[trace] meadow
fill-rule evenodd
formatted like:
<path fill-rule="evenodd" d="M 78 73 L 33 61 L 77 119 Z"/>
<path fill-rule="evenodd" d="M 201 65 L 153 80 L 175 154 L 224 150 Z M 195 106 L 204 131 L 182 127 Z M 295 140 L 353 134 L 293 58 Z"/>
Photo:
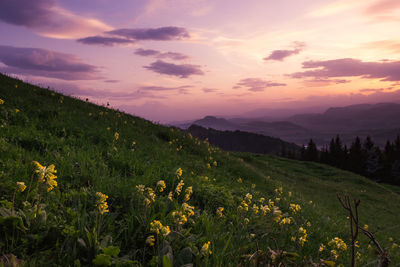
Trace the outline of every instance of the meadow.
<path fill-rule="evenodd" d="M 400 187 L 375 183 L 361 176 L 318 163 L 296 161 L 274 156 L 226 152 L 175 128 L 166 127 L 122 112 L 70 97 L 5 76 L 0 76 L 0 265 L 23 266 L 260 266 L 349 266 L 351 258 L 350 232 L 348 214 L 337 199 L 337 194 L 360 200 L 359 213 L 361 227 L 370 230 L 390 257 L 392 266 L 400 266 Z M 356 247 L 356 266 L 375 266 L 378 259 L 376 246 L 360 232 Z"/>

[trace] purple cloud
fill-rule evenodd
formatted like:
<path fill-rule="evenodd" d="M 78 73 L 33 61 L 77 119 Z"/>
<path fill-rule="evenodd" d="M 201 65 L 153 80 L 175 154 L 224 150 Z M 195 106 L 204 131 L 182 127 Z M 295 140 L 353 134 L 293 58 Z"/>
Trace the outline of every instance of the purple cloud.
<path fill-rule="evenodd" d="M 367 62 L 356 59 L 348 58 L 339 59 L 322 61 L 307 61 L 302 64 L 304 69 L 315 69 L 313 70 L 293 73 L 290 76 L 294 78 L 304 78 L 309 77 L 318 78 L 341 77 L 355 77 L 359 76 L 363 78 L 373 79 L 374 78 L 380 79 L 383 81 L 400 81 L 400 61 Z"/>
<path fill-rule="evenodd" d="M 85 44 L 96 45 L 114 46 L 114 45 L 134 43 L 145 40 L 165 41 L 178 40 L 189 38 L 190 36 L 188 32 L 185 28 L 169 26 L 170 27 L 150 28 L 124 29 L 118 29 L 104 32 L 104 36 L 91 36 L 79 39 L 77 41 Z M 172 53 L 171 55 L 163 55 L 169 57 L 173 57 Z"/>
<path fill-rule="evenodd" d="M 0 17 L 0 21 L 19 26 L 24 26 L 46 36 L 61 38 L 74 38 L 98 32 L 102 32 L 110 29 L 111 28 L 97 19 L 81 17 L 72 13 L 71 12 L 60 7 L 57 0 L 1 0 Z"/>
<path fill-rule="evenodd" d="M 142 56 L 148 56 L 155 57 L 160 59 L 167 58 L 174 60 L 184 60 L 189 58 L 189 56 L 180 53 L 174 52 L 162 52 L 155 50 L 150 49 L 146 49 L 138 48 L 134 53 L 134 54 Z"/>
<path fill-rule="evenodd" d="M 179 40 L 191 37 L 188 32 L 185 28 L 169 26 L 170 27 L 150 28 L 124 29 L 119 29 L 106 32 L 107 34 L 124 37 L 129 39 L 140 40 L 156 40 L 160 41 Z"/>
<path fill-rule="evenodd" d="M 204 75 L 204 72 L 201 70 L 199 65 L 185 64 L 177 65 L 179 64 L 168 63 L 161 60 L 157 60 L 149 65 L 150 66 L 145 66 L 143 67 L 147 69 L 157 73 L 162 74 L 174 76 L 177 76 L 181 78 L 187 78 L 192 75 Z"/>
<path fill-rule="evenodd" d="M 36 48 L 20 48 L 9 46 L 0 46 L 0 62 L 7 66 L 0 68 L 2 72 L 48 77 L 66 80 L 87 80 L 100 79 L 97 67 L 83 63 L 81 59 L 74 55 L 56 52 L 48 50 Z"/>
<path fill-rule="evenodd" d="M 212 88 L 204 88 L 202 89 L 204 93 L 211 93 L 216 92 L 219 90 Z"/>
<path fill-rule="evenodd" d="M 295 46 L 295 48 L 291 50 L 276 50 L 272 51 L 270 55 L 264 58 L 262 58 L 266 61 L 273 60 L 278 61 L 282 61 L 286 58 L 290 56 L 298 54 L 304 49 L 305 45 L 305 43 L 299 42 L 294 42 Z"/>
<path fill-rule="evenodd" d="M 263 90 L 269 87 L 284 86 L 286 86 L 287 85 L 283 83 L 279 83 L 268 81 L 263 80 L 259 78 L 247 78 L 239 81 L 234 88 L 236 89 L 242 87 L 247 87 L 249 91 L 257 92 L 260 91 L 265 91 Z"/>
<path fill-rule="evenodd" d="M 76 41 L 83 43 L 83 44 L 96 45 L 112 46 L 120 44 L 128 44 L 135 43 L 136 41 L 123 38 L 113 37 L 93 36 L 89 37 L 87 37 L 79 39 Z"/>

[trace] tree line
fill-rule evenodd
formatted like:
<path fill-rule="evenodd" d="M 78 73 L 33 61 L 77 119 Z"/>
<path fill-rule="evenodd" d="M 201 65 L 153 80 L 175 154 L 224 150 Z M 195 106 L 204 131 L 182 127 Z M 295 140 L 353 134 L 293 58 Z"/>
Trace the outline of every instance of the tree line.
<path fill-rule="evenodd" d="M 371 137 L 367 137 L 363 140 L 357 136 L 350 146 L 345 145 L 344 146 L 338 134 L 336 138 L 332 138 L 329 145 L 319 150 L 311 138 L 306 147 L 303 145 L 299 152 L 283 150 L 281 154 L 286 157 L 307 161 L 312 161 L 327 164 L 341 169 L 348 170 L 367 177 L 375 181 L 400 185 L 400 135 L 392 142 L 388 140 L 383 149 L 375 145 Z"/>

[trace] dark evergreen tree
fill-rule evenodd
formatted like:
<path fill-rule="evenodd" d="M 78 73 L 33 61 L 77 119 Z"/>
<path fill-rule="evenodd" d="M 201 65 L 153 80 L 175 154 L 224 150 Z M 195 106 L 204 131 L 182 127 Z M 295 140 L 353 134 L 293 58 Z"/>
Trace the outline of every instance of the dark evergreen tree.
<path fill-rule="evenodd" d="M 318 151 L 316 145 L 313 141 L 311 138 L 306 149 L 305 154 L 305 160 L 312 161 L 318 161 Z"/>
<path fill-rule="evenodd" d="M 350 148 L 349 155 L 349 170 L 359 174 L 364 174 L 364 169 L 365 159 L 360 138 L 357 136 Z"/>

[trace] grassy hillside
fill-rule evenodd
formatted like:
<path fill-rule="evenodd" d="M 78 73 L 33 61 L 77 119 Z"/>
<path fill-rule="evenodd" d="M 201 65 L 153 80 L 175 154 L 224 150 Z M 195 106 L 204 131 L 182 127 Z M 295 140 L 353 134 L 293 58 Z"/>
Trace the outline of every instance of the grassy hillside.
<path fill-rule="evenodd" d="M 33 266 L 192 266 L 248 266 L 284 263 L 288 266 L 312 266 L 325 266 L 331 264 L 348 266 L 350 258 L 349 229 L 345 211 L 336 199 L 336 193 L 346 193 L 361 199 L 360 212 L 360 224 L 367 224 L 383 247 L 388 250 L 394 266 L 400 262 L 400 225 L 400 189 L 376 184 L 362 177 L 319 164 L 293 161 L 272 156 L 224 152 L 175 129 L 153 124 L 143 119 L 71 98 L 0 75 L 0 97 L 4 102 L 0 106 L 0 261 Z M 358 265 L 373 266 L 377 258 L 374 247 L 365 237 L 360 236 Z M 338 240 L 330 243 L 337 236 L 347 244 L 347 248 Z M 24 182 L 27 187 L 18 186 L 16 182 Z M 322 244 L 327 248 L 319 252 Z"/>

